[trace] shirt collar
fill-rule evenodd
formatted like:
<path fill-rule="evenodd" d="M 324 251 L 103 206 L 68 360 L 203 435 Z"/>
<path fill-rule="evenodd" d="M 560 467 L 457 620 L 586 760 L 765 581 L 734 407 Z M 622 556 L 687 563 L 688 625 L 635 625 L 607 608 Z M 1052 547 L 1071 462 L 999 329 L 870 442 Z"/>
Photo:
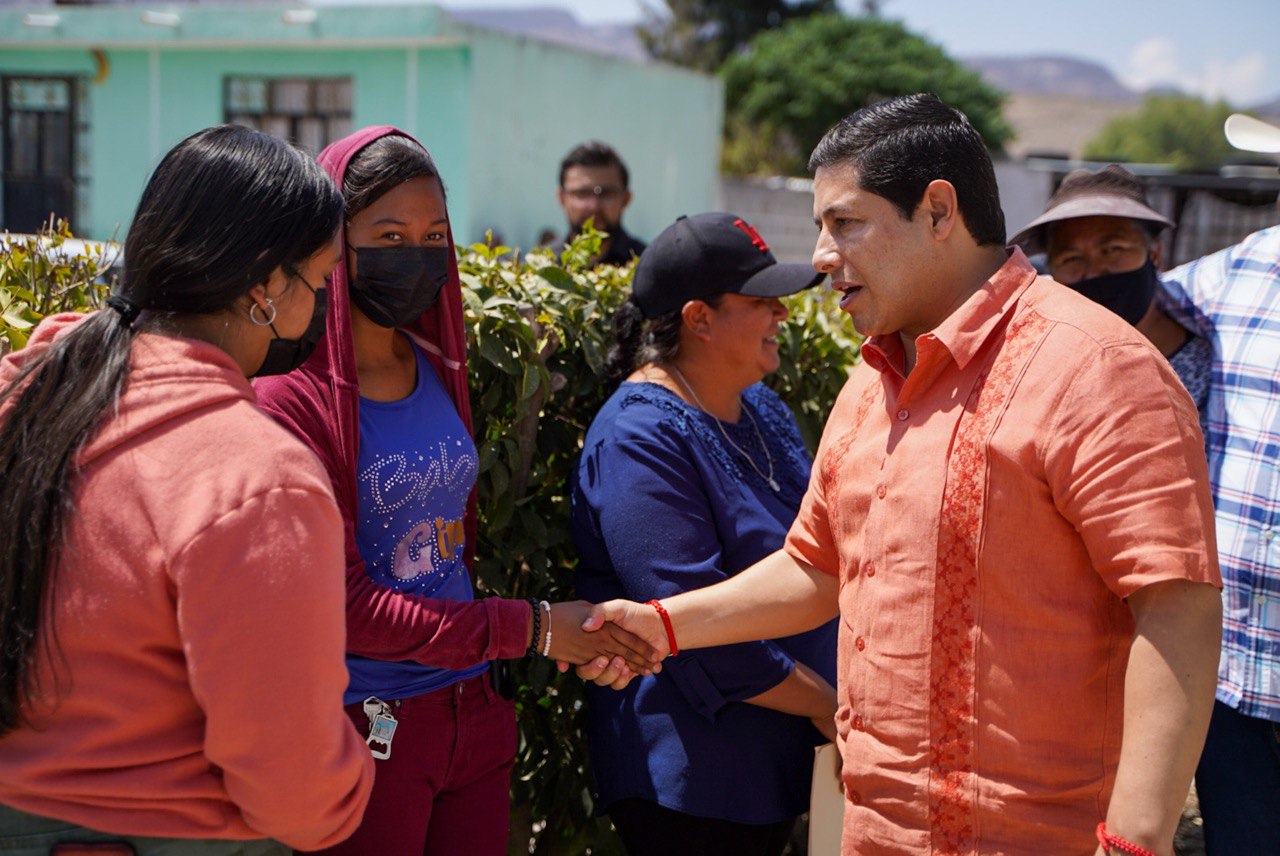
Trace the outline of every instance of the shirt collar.
<path fill-rule="evenodd" d="M 936 328 L 917 339 L 917 354 L 921 352 L 926 340 L 934 340 L 949 352 L 957 367 L 963 369 L 983 347 L 992 334 L 1016 305 L 1017 301 L 1038 275 L 1021 249 L 1013 246 L 1008 252 L 1008 260 L 978 290 Z M 870 337 L 863 345 L 862 356 L 868 363 L 882 373 L 890 369 L 904 376 L 905 350 L 897 334 Z"/>

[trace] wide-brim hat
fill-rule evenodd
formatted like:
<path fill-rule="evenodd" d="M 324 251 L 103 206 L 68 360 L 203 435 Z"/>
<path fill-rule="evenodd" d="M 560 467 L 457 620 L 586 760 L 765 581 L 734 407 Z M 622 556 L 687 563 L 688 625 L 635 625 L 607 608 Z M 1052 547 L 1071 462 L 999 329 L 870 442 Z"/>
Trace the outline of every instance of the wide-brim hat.
<path fill-rule="evenodd" d="M 640 257 L 632 279 L 632 297 L 646 318 L 653 319 L 682 308 L 686 302 L 728 293 L 759 297 L 780 297 L 797 293 L 820 283 L 825 276 L 807 264 L 785 264 L 777 262 L 764 239 L 741 217 L 724 211 L 679 217 L 652 241 Z"/>
<path fill-rule="evenodd" d="M 1025 226 L 1011 238 L 1010 243 L 1020 245 L 1028 255 L 1047 251 L 1047 226 L 1053 223 L 1081 217 L 1104 216 L 1127 218 L 1137 221 L 1156 233 L 1174 225 L 1171 220 L 1149 206 L 1143 184 L 1128 170 L 1114 164 L 1096 171 L 1077 169 L 1068 174 L 1050 199 L 1044 212 Z"/>
<path fill-rule="evenodd" d="M 1229 116 L 1224 123 L 1224 132 L 1229 143 L 1236 148 L 1247 151 L 1273 154 L 1280 153 L 1280 128 L 1250 116 L 1236 113 Z"/>

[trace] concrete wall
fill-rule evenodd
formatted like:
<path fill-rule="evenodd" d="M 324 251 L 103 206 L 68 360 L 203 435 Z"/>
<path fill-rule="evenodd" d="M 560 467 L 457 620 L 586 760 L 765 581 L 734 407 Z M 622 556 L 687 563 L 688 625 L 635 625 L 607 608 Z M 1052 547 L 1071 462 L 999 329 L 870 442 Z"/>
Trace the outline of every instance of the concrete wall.
<path fill-rule="evenodd" d="M 811 263 L 818 230 L 813 225 L 813 197 L 811 180 L 797 178 L 739 179 L 725 177 L 721 180 L 718 208 L 738 215 L 751 224 L 768 244 L 777 259 L 785 263 Z"/>

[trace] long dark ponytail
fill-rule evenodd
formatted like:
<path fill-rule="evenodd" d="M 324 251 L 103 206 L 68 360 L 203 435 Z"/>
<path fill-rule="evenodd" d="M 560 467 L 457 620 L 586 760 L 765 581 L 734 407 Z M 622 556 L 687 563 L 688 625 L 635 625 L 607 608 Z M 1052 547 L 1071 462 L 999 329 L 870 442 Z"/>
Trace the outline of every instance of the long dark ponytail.
<path fill-rule="evenodd" d="M 36 683 L 35 656 L 43 639 L 45 653 L 52 658 L 56 644 L 51 619 L 60 553 L 67 522 L 73 515 L 75 459 L 113 409 L 126 387 L 133 334 L 151 316 L 219 313 L 279 267 L 289 269 L 318 252 L 334 235 L 342 217 L 342 197 L 311 157 L 281 140 L 239 126 L 219 126 L 198 132 L 177 145 L 158 165 L 143 193 L 125 245 L 125 268 L 118 310 L 105 307 L 59 337 L 42 354 L 30 359 L 0 394 L 0 498 L 0 736 L 20 726 L 26 719 L 24 709 L 42 689 Z M 139 326 L 129 303 L 147 313 Z"/>

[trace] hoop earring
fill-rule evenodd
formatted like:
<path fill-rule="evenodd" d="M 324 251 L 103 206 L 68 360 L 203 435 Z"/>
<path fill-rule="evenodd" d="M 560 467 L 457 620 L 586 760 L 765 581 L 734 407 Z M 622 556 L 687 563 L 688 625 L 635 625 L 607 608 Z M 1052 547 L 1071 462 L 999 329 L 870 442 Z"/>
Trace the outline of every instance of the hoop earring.
<path fill-rule="evenodd" d="M 259 321 L 253 312 L 261 307 L 258 303 L 253 303 L 250 308 L 248 314 L 251 322 L 257 326 L 263 327 L 272 325 L 276 317 L 277 311 L 275 306 L 270 298 L 266 298 L 266 303 L 270 313 L 269 317 L 264 314 L 265 320 Z"/>

